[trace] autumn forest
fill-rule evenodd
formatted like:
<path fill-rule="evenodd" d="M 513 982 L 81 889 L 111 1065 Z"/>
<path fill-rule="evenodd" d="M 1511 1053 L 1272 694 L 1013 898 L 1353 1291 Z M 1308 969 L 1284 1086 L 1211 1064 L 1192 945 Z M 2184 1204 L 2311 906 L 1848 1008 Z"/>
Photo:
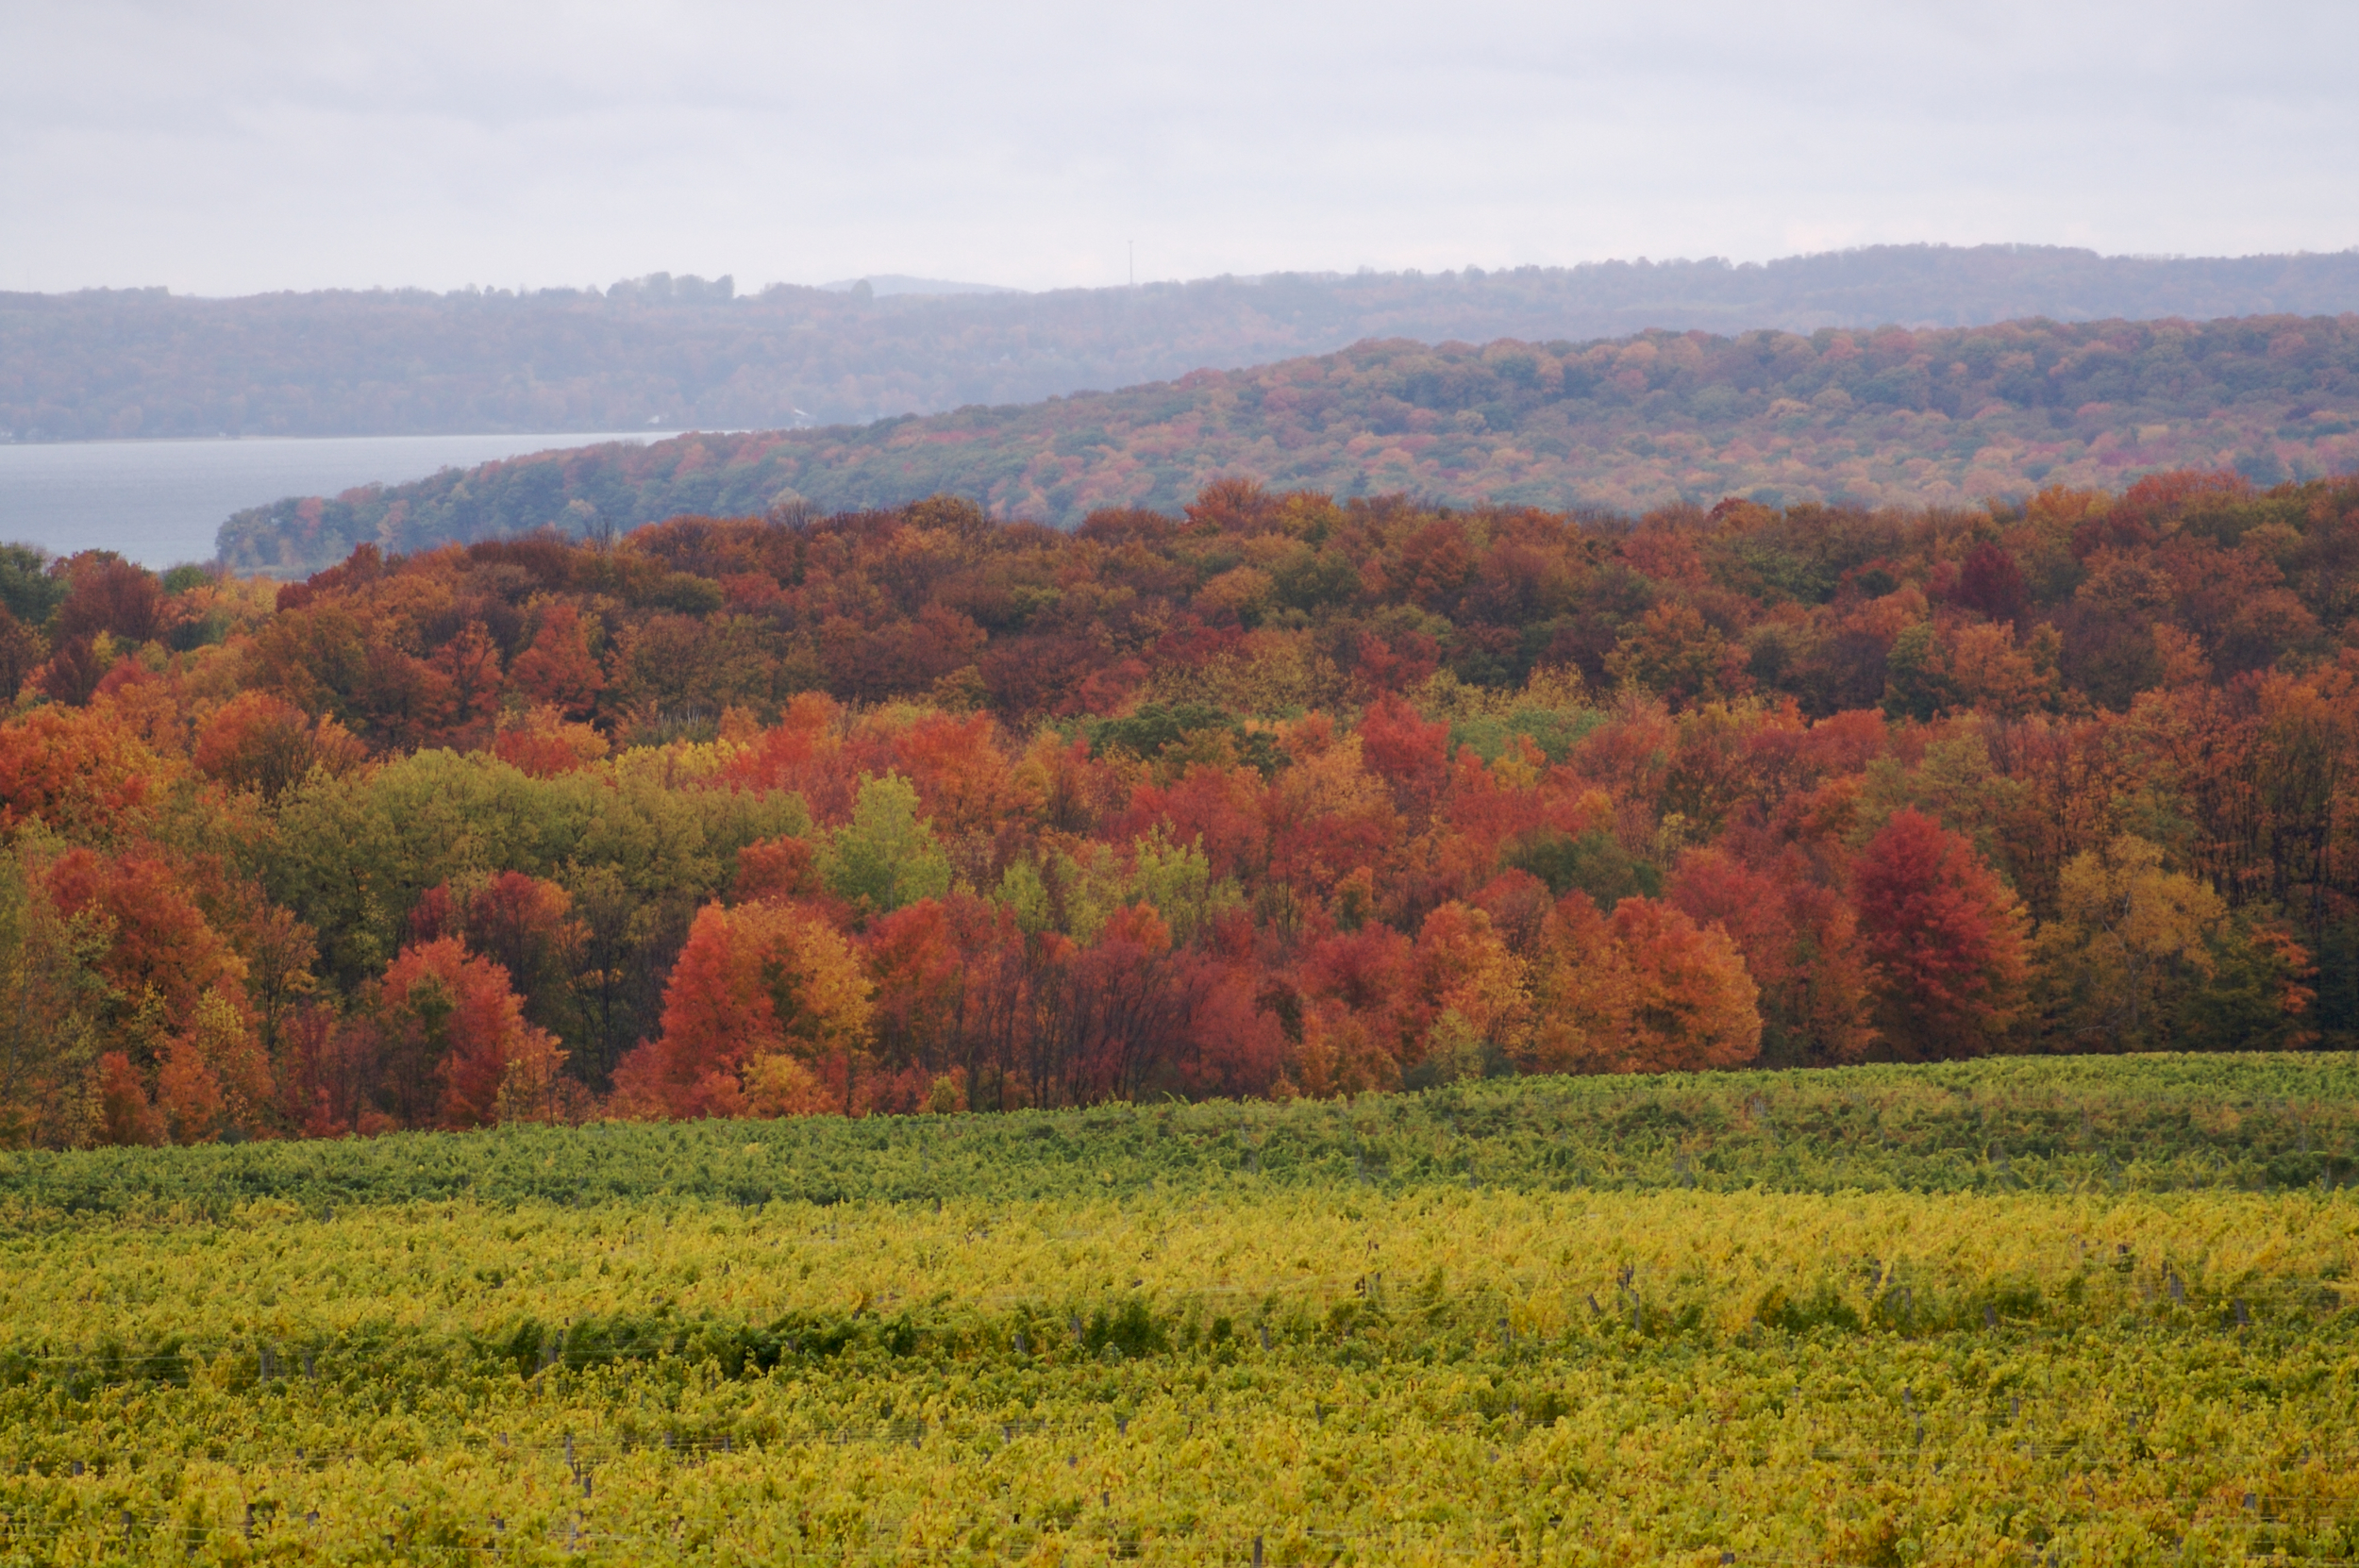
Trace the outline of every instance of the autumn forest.
<path fill-rule="evenodd" d="M 1369 340 L 1339 352 L 1124 389 L 821 429 L 749 429 L 544 452 L 332 496 L 293 497 L 233 514 L 219 529 L 219 558 L 240 571 L 298 576 L 333 565 L 361 542 L 403 554 L 551 526 L 580 537 L 692 514 L 734 515 L 794 508 L 827 512 L 896 508 L 939 492 L 975 497 L 994 518 L 1070 527 L 1110 507 L 1177 512 L 1220 477 L 1352 498 L 1397 493 L 1462 508 L 1490 503 L 1631 513 L 1739 495 L 1768 506 L 1969 507 L 2049 487 L 2117 491 L 2156 470 L 2231 468 L 2262 487 L 2348 473 L 2359 464 L 2359 316 L 2060 324 L 2040 319 L 1945 330 L 1648 332 L 1599 342 Z"/>
<path fill-rule="evenodd" d="M 1963 509 L 1675 505 L 1629 520 L 1213 483 L 1175 511 L 1102 509 L 1067 532 L 939 497 L 883 511 L 677 518 L 602 541 L 543 533 L 348 559 L 286 584 L 185 567 L 159 576 L 108 554 L 0 556 L 0 681 L 20 693 L 0 733 L 0 1140 L 19 1147 L 277 1138 L 533 1120 L 977 1110 L 1177 1096 L 1326 1096 L 1493 1076 L 1939 1059 L 1993 1054 L 2351 1046 L 2359 999 L 2359 481 L 2256 484 L 2231 471 L 2193 470 Z"/>

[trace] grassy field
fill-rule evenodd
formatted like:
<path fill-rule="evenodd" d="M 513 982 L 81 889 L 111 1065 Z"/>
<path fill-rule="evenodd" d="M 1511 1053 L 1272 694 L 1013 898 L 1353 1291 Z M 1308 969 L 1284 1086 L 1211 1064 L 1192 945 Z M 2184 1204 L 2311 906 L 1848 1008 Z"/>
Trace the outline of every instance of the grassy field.
<path fill-rule="evenodd" d="M 1352 1104 L 1150 1106 L 1015 1117 L 591 1127 L 322 1143 L 0 1158 L 0 1561 L 602 1561 L 1775 1562 L 2334 1560 L 2359 1557 L 2359 1313 L 2352 1312 L 2359 1062 L 2316 1058 L 2072 1059 L 1721 1077 L 1508 1081 Z"/>

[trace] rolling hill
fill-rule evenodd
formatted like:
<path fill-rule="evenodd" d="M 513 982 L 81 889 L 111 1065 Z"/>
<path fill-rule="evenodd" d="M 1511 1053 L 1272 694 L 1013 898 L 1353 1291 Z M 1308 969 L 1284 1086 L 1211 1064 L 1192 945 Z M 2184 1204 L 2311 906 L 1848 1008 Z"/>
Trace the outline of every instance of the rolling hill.
<path fill-rule="evenodd" d="M 1103 508 L 1180 509 L 1213 478 L 1230 475 L 1347 495 L 1402 492 L 1454 505 L 1480 501 L 1631 512 L 1735 494 L 1779 504 L 1963 505 L 2055 484 L 2116 488 L 2157 469 L 2232 466 L 2264 485 L 2359 467 L 2359 317 L 2279 317 L 2066 325 L 2038 319 L 1973 328 L 1725 335 L 1656 331 L 1613 341 L 1423 344 L 1396 338 L 1238 372 L 1205 372 L 1122 391 L 814 430 L 690 435 L 645 446 L 619 444 L 542 454 L 329 498 L 291 499 L 237 514 L 222 527 L 220 559 L 237 570 L 298 575 L 329 565 L 364 542 L 396 553 L 556 526 L 577 535 L 688 513 L 744 515 L 800 507 L 830 511 L 899 505 L 939 492 L 974 497 L 995 515 L 1070 525 Z"/>
<path fill-rule="evenodd" d="M 1367 339 L 1579 341 L 1658 329 L 1734 332 L 1879 326 L 1949 327 L 2039 316 L 2064 322 L 2359 310 L 2359 254 L 2183 259 L 2105 258 L 2085 250 L 1999 245 L 1881 247 L 1737 266 L 1713 259 L 1434 274 L 1290 275 L 1032 293 L 940 293 L 945 285 L 873 277 L 870 291 L 775 287 L 742 296 L 731 282 L 657 274 L 603 290 L 433 294 L 419 291 L 335 292 L 197 300 L 151 290 L 0 296 L 0 439 L 737 429 L 820 425 L 1017 403 L 1332 352 Z"/>

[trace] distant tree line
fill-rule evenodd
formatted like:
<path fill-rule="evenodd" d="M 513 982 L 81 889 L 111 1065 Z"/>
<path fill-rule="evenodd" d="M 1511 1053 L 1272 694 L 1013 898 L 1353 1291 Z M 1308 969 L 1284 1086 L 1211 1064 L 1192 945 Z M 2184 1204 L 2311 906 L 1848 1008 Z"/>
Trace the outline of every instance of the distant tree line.
<path fill-rule="evenodd" d="M 973 496 L 994 516 L 1070 525 L 1108 506 L 1176 510 L 1222 475 L 1349 496 L 1403 492 L 1450 505 L 1502 503 L 1627 512 L 1738 494 L 1768 504 L 1968 505 L 2055 485 L 2121 489 L 2147 472 L 2222 464 L 2263 486 L 2359 469 L 2359 318 L 2272 316 L 2207 322 L 2016 323 L 1934 330 L 1644 334 L 1616 341 L 1426 345 L 1397 339 L 1236 373 L 1195 373 L 1173 383 L 847 428 L 684 437 L 650 445 L 615 444 L 514 459 L 331 498 L 292 499 L 235 515 L 221 531 L 221 557 L 238 570 L 299 575 L 332 563 L 364 542 L 393 553 L 511 536 L 546 525 L 581 537 L 689 512 L 731 515 L 895 507 L 941 492 Z"/>
<path fill-rule="evenodd" d="M 615 431 L 658 427 L 761 428 L 842 424 L 1103 390 L 1343 348 L 1363 339 L 1574 341 L 1656 329 L 1811 332 L 1822 326 L 1953 326 L 2033 317 L 2070 321 L 2335 313 L 2359 309 L 2359 253 L 2218 259 L 2110 259 L 2065 248 L 1891 246 L 1734 266 L 1720 261 L 1620 262 L 1482 273 L 1323 275 L 950 297 L 778 287 L 742 296 L 732 281 L 657 274 L 601 290 L 336 292 L 198 300 L 149 290 L 0 295 L 0 429 L 17 441 L 170 436 Z"/>

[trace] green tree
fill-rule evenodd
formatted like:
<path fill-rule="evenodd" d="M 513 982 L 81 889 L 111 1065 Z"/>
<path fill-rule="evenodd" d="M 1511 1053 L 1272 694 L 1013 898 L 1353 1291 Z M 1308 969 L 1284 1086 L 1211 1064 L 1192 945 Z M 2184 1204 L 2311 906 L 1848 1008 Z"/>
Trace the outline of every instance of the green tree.
<path fill-rule="evenodd" d="M 1656 865 L 1634 859 L 1609 831 L 1598 827 L 1577 837 L 1552 827 L 1542 827 L 1521 837 L 1509 845 L 1500 864 L 1537 876 L 1558 898 L 1577 889 L 1588 894 L 1603 912 L 1611 913 L 1622 899 L 1636 896 L 1655 897 L 1662 892 L 1662 875 Z"/>
<path fill-rule="evenodd" d="M 696 909 L 725 888 L 740 849 L 761 840 L 809 833 L 809 817 L 799 795 L 726 788 L 711 781 L 708 746 L 630 749 L 606 762 L 539 779 L 488 755 L 425 751 L 339 780 L 317 773 L 284 797 L 272 832 L 253 852 L 270 894 L 316 931 L 326 978 L 351 996 L 410 941 L 411 913 L 423 893 L 440 884 L 473 885 L 512 870 L 563 889 L 582 927 L 581 969 L 573 987 L 579 1011 L 559 1024 L 569 1072 L 596 1087 L 620 1056 L 659 1024 L 663 982 Z"/>
<path fill-rule="evenodd" d="M 1930 721 L 1954 703 L 1957 697 L 1946 675 L 1934 629 L 1929 622 L 1919 622 L 1901 630 L 1887 655 L 1887 680 L 1881 706 L 1887 717 L 1898 720 Z"/>
<path fill-rule="evenodd" d="M 1134 881 L 1137 894 L 1153 906 L 1167 926 L 1174 945 L 1186 945 L 1213 919 L 1242 905 L 1242 894 L 1232 879 L 1213 879 L 1209 859 L 1195 844 L 1172 844 L 1159 826 L 1136 842 Z"/>
<path fill-rule="evenodd" d="M 0 544 L 0 607 L 27 626 L 38 628 L 45 624 L 68 594 L 70 585 L 62 576 L 50 574 L 48 553 L 37 546 L 21 543 Z"/>
<path fill-rule="evenodd" d="M 895 772 L 879 777 L 862 777 L 850 823 L 832 836 L 820 868 L 828 888 L 872 917 L 949 891 L 952 868 L 928 819 L 919 817 L 916 787 Z"/>

